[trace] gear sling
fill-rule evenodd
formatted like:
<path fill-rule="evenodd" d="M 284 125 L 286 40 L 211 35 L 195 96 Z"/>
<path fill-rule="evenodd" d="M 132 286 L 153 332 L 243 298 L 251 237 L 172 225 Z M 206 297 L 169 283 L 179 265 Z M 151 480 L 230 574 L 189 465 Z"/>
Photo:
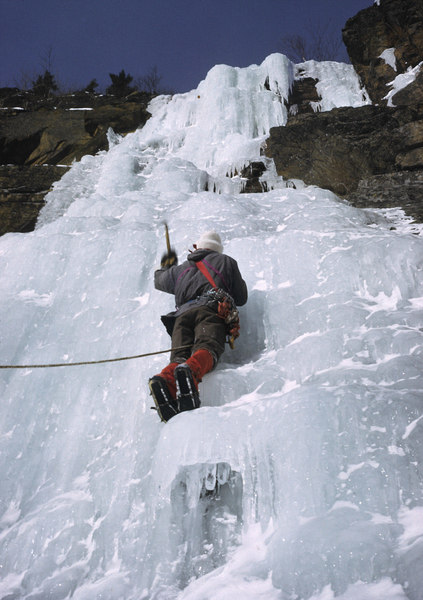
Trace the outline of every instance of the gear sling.
<path fill-rule="evenodd" d="M 228 338 L 228 342 L 232 350 L 233 349 L 235 340 L 239 335 L 240 326 L 239 319 L 239 313 L 231 296 L 223 290 L 217 286 L 203 261 L 199 261 L 195 263 L 197 267 L 206 278 L 212 286 L 213 289 L 208 292 L 208 294 L 213 300 L 217 302 L 217 314 L 224 320 L 227 327 Z"/>

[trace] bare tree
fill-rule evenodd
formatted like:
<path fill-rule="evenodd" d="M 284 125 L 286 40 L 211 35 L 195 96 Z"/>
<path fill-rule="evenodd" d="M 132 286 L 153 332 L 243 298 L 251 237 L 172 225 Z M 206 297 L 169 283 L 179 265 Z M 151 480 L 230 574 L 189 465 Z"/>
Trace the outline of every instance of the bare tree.
<path fill-rule="evenodd" d="M 157 66 L 153 66 L 147 74 L 143 76 L 136 79 L 136 85 L 139 91 L 145 92 L 152 95 L 167 94 L 171 94 L 172 92 L 164 88 L 161 83 L 163 77 L 159 74 Z"/>
<path fill-rule="evenodd" d="M 15 80 L 15 84 L 19 89 L 26 90 L 33 89 L 35 85 L 40 92 L 42 88 L 44 92 L 47 87 L 49 91 L 58 91 L 58 85 L 56 79 L 56 77 L 53 72 L 53 65 L 54 61 L 53 56 L 53 50 L 51 46 L 48 46 L 39 58 L 40 64 L 39 68 L 31 73 L 27 71 L 22 71 L 20 75 L 19 80 Z"/>
<path fill-rule="evenodd" d="M 27 90 L 31 88 L 33 84 L 34 76 L 26 71 L 21 71 L 19 78 L 15 78 L 14 83 L 16 87 L 22 90 Z"/>
<path fill-rule="evenodd" d="M 53 56 L 53 50 L 52 46 L 48 46 L 45 50 L 43 55 L 41 57 L 41 62 L 42 68 L 44 72 L 49 71 L 50 73 L 53 69 L 53 65 L 54 61 Z"/>
<path fill-rule="evenodd" d="M 302 62 L 313 59 L 318 61 L 341 60 L 345 58 L 343 51 L 343 46 L 341 34 L 337 34 L 334 30 L 330 22 L 323 24 L 309 24 L 304 34 L 294 34 L 282 37 L 281 51 L 289 57 L 293 62 Z"/>
<path fill-rule="evenodd" d="M 304 36 L 297 34 L 282 37 L 282 44 L 281 49 L 286 56 L 295 62 L 302 62 L 306 61 L 309 54 L 308 47 L 308 42 Z"/>

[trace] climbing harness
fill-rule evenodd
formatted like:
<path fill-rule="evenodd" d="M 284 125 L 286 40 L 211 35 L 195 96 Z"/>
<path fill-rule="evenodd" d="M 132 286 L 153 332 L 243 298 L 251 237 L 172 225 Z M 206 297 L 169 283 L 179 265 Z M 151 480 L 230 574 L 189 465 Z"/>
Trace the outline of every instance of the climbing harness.
<path fill-rule="evenodd" d="M 217 313 L 225 322 L 228 334 L 228 342 L 231 348 L 234 349 L 234 343 L 236 338 L 239 337 L 240 326 L 238 310 L 232 297 L 226 292 L 217 286 L 203 261 L 199 261 L 195 263 L 197 267 L 213 287 L 205 294 L 209 296 L 212 302 L 217 303 Z"/>
<path fill-rule="evenodd" d="M 89 365 L 100 364 L 123 361 L 141 358 L 184 349 L 192 347 L 188 345 L 184 345 L 179 347 L 137 355 L 92 361 L 87 361 L 63 363 L 41 364 L 15 365 L 0 365 L 0 369 L 25 369 L 48 368 L 74 366 Z"/>

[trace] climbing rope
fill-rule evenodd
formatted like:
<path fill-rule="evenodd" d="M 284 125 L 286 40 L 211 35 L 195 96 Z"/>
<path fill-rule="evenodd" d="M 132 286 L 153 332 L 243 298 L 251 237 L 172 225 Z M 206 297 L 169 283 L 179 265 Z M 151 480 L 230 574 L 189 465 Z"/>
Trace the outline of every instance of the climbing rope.
<path fill-rule="evenodd" d="M 170 352 L 174 350 L 180 350 L 190 348 L 190 345 L 186 345 L 179 347 L 131 356 L 121 357 L 109 359 L 105 359 L 96 361 L 87 361 L 63 363 L 41 364 L 15 365 L 0 365 L 0 369 L 25 369 L 48 368 L 74 366 L 89 365 L 100 364 L 123 361 L 141 358 L 160 354 Z"/>

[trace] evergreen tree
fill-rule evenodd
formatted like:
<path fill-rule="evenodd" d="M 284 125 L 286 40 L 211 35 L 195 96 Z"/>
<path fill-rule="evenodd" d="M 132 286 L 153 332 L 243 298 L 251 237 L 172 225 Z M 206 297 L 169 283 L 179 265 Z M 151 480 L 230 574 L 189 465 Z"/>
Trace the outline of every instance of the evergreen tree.
<path fill-rule="evenodd" d="M 58 90 L 54 75 L 47 69 L 43 74 L 38 76 L 37 79 L 32 82 L 32 91 L 38 96 L 42 98 L 46 98 L 51 95 L 51 93 Z"/>
<path fill-rule="evenodd" d="M 109 73 L 112 83 L 106 90 L 107 93 L 120 97 L 126 96 L 135 91 L 135 88 L 130 86 L 130 84 L 133 80 L 132 76 L 128 74 L 127 75 L 123 69 L 118 75 Z"/>
<path fill-rule="evenodd" d="M 86 92 L 90 94 L 94 94 L 95 92 L 95 88 L 97 88 L 99 84 L 98 83 L 96 79 L 92 79 L 94 80 L 91 80 L 84 90 Z"/>

